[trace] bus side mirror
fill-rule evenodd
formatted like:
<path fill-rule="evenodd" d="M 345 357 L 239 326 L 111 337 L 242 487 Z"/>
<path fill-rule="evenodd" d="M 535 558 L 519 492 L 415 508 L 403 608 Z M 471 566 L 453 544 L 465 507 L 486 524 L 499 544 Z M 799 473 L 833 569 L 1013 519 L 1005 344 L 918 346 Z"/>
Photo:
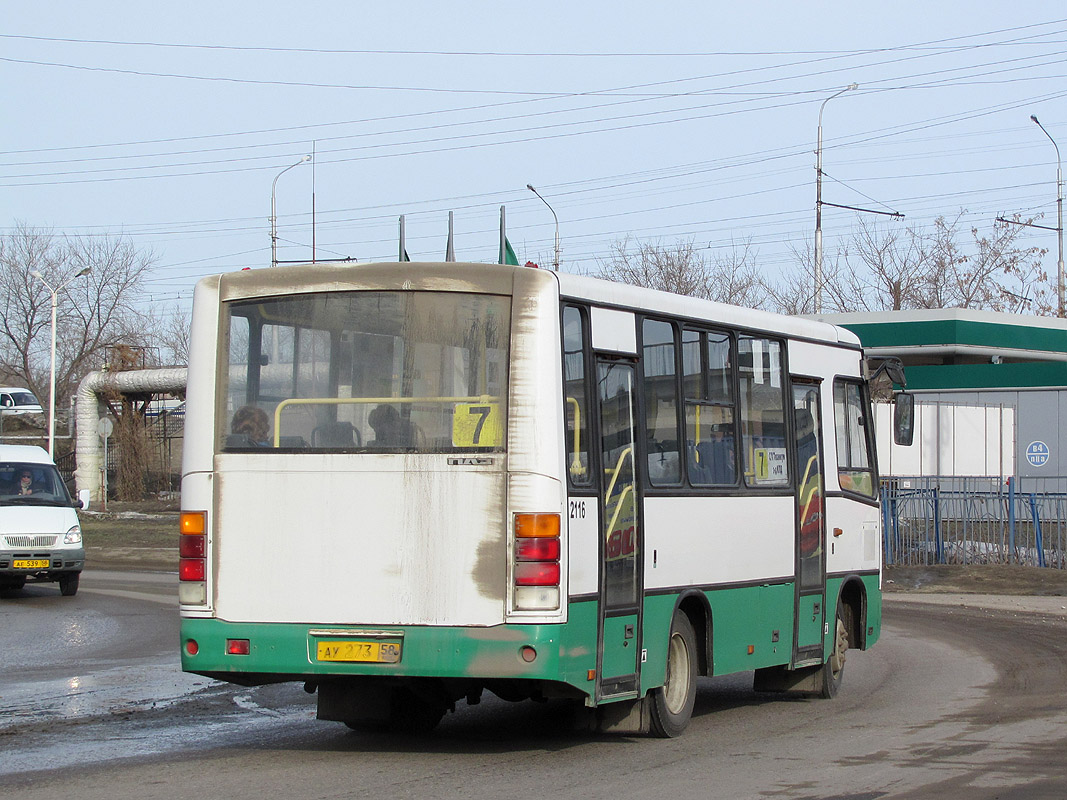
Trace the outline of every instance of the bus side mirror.
<path fill-rule="evenodd" d="M 77 507 L 87 511 L 90 503 L 90 489 L 82 489 L 78 493 Z"/>
<path fill-rule="evenodd" d="M 913 445 L 914 427 L 914 396 L 906 393 L 896 393 L 894 401 L 894 441 L 897 445 L 908 446 Z"/>

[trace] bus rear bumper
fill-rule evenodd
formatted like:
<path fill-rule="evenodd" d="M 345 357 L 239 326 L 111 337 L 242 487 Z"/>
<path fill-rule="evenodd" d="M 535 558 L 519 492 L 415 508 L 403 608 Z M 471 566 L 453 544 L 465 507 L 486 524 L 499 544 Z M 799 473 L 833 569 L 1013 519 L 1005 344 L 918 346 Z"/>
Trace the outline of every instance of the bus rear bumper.
<path fill-rule="evenodd" d="M 593 690 L 587 669 L 596 665 L 596 653 L 565 652 L 563 625 L 502 625 L 490 627 L 328 626 L 282 623 L 234 623 L 214 619 L 186 618 L 181 623 L 181 657 L 183 670 L 242 685 L 257 685 L 287 681 L 303 681 L 313 685 L 343 677 L 418 678 L 453 679 L 487 683 L 496 680 L 546 681 L 569 684 L 585 695 Z M 368 661 L 350 660 L 371 657 L 379 660 Z"/>

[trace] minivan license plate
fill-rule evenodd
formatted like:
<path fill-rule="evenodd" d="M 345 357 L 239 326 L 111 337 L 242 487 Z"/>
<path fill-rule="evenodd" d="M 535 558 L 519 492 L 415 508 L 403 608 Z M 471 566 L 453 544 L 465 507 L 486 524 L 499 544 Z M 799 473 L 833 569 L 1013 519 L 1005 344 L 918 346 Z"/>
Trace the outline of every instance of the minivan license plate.
<path fill-rule="evenodd" d="M 29 560 L 25 559 L 19 560 L 17 559 L 13 561 L 13 568 L 18 569 L 45 569 L 49 567 L 50 563 L 49 559 L 35 559 Z"/>
<path fill-rule="evenodd" d="M 342 640 L 342 641 L 317 642 L 317 657 L 318 661 L 339 662 L 361 662 L 396 663 L 400 661 L 401 647 L 400 643 L 366 641 Z"/>

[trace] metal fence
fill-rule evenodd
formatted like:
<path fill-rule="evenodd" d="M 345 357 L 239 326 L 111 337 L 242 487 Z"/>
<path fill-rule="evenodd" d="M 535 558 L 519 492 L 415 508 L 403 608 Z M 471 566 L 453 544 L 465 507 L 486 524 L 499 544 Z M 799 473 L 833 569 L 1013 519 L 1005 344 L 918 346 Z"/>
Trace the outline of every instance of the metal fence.
<path fill-rule="evenodd" d="M 885 557 L 887 565 L 974 564 L 1016 564 L 1067 569 L 1067 477 L 1027 478 L 952 478 L 928 477 L 886 477 L 881 486 Z"/>

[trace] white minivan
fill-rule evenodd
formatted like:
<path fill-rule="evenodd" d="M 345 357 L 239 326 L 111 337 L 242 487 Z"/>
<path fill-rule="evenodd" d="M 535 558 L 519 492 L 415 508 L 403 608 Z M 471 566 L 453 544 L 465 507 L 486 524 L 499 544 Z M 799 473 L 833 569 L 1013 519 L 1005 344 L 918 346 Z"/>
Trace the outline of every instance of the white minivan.
<path fill-rule="evenodd" d="M 62 596 L 76 595 L 84 562 L 84 551 L 80 525 L 76 510 L 83 502 L 72 499 L 54 463 L 45 450 L 36 446 L 0 445 L 0 590 L 19 590 L 29 581 L 58 582 Z"/>
<path fill-rule="evenodd" d="M 0 387 L 0 413 L 9 415 L 30 414 L 43 414 L 43 409 L 41 403 L 32 392 L 23 388 Z"/>

